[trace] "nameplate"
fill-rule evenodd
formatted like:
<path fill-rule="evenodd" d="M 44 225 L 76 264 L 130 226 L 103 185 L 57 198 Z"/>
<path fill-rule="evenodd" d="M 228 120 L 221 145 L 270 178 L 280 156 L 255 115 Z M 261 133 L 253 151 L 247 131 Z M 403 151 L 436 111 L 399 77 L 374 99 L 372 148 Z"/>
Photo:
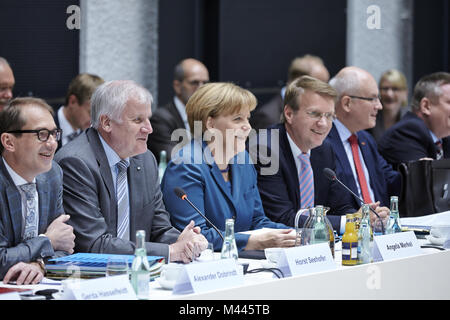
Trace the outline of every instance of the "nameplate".
<path fill-rule="evenodd" d="M 422 254 L 418 241 L 413 231 L 406 232 L 401 232 L 392 234 L 376 236 L 374 237 L 374 241 L 373 258 L 374 262 L 381 261 L 385 261 L 402 258 L 408 257 L 415 256 Z"/>
<path fill-rule="evenodd" d="M 328 243 L 319 243 L 321 244 L 308 245 L 284 249 L 281 251 L 277 265 L 277 268 L 280 269 L 285 277 L 300 275 L 336 269 L 336 264 L 332 256 L 330 248 Z"/>
<path fill-rule="evenodd" d="M 244 280 L 241 268 L 234 259 L 222 259 L 213 261 L 197 263 L 193 263 L 185 265 L 180 276 L 178 278 L 173 289 L 173 294 L 180 294 L 197 293 L 226 288 L 235 286 L 242 285 Z"/>
<path fill-rule="evenodd" d="M 78 279 L 72 280 L 67 280 L 63 281 L 64 294 L 63 299 L 72 300 L 136 300 L 137 298 L 129 280 L 129 275 L 120 275 L 118 276 L 106 277 L 89 280 L 82 280 Z"/>

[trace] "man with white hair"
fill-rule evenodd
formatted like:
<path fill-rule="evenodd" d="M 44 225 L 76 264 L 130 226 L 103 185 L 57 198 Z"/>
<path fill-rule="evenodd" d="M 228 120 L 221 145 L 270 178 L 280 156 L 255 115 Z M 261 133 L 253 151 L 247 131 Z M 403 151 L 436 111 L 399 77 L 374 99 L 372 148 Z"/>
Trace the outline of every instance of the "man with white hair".
<path fill-rule="evenodd" d="M 332 144 L 336 157 L 336 174 L 340 180 L 363 199 L 365 203 L 378 203 L 382 206 L 390 207 L 390 195 L 399 195 L 401 190 L 401 175 L 392 168 L 378 152 L 376 143 L 372 136 L 364 130 L 375 127 L 377 114 L 382 107 L 379 97 L 378 86 L 373 76 L 365 70 L 352 66 L 343 68 L 334 78 L 330 80 L 330 84 L 338 93 L 338 98 L 335 106 L 336 118 L 326 140 Z M 360 205 L 360 202 L 354 199 L 356 205 Z"/>
<path fill-rule="evenodd" d="M 158 169 L 154 156 L 147 149 L 147 136 L 153 131 L 150 123 L 152 96 L 146 89 L 132 81 L 111 81 L 98 86 L 91 99 L 91 126 L 71 143 L 63 146 L 54 158 L 60 165 L 64 173 L 64 209 L 72 217 L 71 222 L 77 235 L 75 251 L 123 254 L 133 254 L 135 249 L 136 230 L 146 230 L 146 247 L 148 255 L 163 256 L 168 261 L 190 262 L 194 255 L 206 248 L 207 241 L 200 233 L 200 229 L 191 221 L 181 233 L 171 225 L 169 214 L 165 209 L 158 180 Z"/>

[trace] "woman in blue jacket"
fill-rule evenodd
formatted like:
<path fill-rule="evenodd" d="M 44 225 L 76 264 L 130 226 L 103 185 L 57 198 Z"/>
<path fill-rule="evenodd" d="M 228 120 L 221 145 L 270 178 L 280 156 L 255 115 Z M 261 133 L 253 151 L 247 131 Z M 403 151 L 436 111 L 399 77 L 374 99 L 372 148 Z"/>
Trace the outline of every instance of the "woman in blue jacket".
<path fill-rule="evenodd" d="M 186 109 L 193 139 L 174 154 L 165 172 L 162 184 L 165 205 L 171 216 L 172 224 L 180 229 L 192 220 L 201 227 L 202 233 L 214 246 L 214 250 L 220 250 L 222 243 L 220 235 L 185 201 L 180 200 L 173 191 L 175 187 L 181 187 L 195 206 L 224 234 L 226 219 L 233 218 L 235 222 L 235 234 L 238 250 L 259 250 L 270 247 L 283 247 L 294 246 L 295 234 L 283 224 L 273 222 L 265 216 L 257 186 L 257 174 L 245 148 L 245 142 L 251 130 L 249 121 L 250 112 L 256 107 L 256 98 L 252 93 L 231 83 L 211 83 L 201 86 L 189 99 Z M 265 232 L 246 234 L 241 232 L 263 228 L 273 228 Z"/>

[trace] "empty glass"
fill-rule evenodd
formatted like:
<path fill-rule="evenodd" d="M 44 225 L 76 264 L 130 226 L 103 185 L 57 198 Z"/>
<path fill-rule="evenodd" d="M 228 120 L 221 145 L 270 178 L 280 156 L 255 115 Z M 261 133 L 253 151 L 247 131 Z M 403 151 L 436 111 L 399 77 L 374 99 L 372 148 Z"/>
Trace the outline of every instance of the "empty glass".
<path fill-rule="evenodd" d="M 126 257 L 120 256 L 111 256 L 113 257 L 109 257 L 107 262 L 106 269 L 106 277 L 128 274 L 129 269 L 128 265 L 128 261 Z"/>

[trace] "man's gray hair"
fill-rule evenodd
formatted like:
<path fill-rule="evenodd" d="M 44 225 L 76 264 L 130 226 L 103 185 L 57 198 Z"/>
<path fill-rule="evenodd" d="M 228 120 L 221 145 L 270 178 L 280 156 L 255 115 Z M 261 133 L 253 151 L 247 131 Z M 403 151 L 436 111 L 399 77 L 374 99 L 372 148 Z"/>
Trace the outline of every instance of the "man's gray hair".
<path fill-rule="evenodd" d="M 133 81 L 129 80 L 115 80 L 113 81 L 106 82 L 98 87 L 94 92 L 91 98 L 91 119 L 92 127 L 98 129 L 100 122 L 100 118 L 102 115 L 106 115 L 111 119 L 117 122 L 119 122 L 124 109 L 128 101 L 133 100 L 139 103 L 148 104 L 150 108 L 153 98 L 150 92 L 145 88 Z"/>
<path fill-rule="evenodd" d="M 348 72 L 339 73 L 328 82 L 337 92 L 340 99 L 343 95 L 351 95 L 356 94 L 355 92 L 360 86 L 360 78 L 358 73 L 353 71 Z"/>

